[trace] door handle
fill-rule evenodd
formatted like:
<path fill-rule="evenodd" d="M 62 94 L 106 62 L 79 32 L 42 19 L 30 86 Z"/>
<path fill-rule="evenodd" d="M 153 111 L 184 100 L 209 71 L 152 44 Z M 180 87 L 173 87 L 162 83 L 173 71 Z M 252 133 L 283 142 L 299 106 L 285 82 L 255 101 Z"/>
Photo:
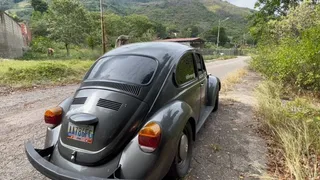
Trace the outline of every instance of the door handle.
<path fill-rule="evenodd" d="M 201 83 L 200 85 L 201 87 L 204 86 L 204 83 Z"/>

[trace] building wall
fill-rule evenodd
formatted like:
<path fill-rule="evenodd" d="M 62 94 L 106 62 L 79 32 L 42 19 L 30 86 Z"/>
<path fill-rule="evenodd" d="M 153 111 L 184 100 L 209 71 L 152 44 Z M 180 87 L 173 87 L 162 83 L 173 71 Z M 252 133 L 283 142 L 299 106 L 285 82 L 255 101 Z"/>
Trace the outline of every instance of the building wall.
<path fill-rule="evenodd" d="M 20 25 L 5 13 L 0 13 L 0 57 L 5 58 L 13 58 L 20 57 L 23 55 L 23 51 L 25 48 L 23 39 Z"/>
<path fill-rule="evenodd" d="M 21 28 L 22 36 L 23 36 L 24 46 L 27 47 L 30 45 L 32 39 L 31 32 L 27 25 L 23 23 L 19 23 L 19 24 Z"/>

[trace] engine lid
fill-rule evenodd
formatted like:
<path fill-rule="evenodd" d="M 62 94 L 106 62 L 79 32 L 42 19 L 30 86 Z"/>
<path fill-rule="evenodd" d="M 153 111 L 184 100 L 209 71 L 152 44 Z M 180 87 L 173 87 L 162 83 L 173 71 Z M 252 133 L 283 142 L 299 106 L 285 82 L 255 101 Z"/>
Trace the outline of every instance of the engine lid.
<path fill-rule="evenodd" d="M 108 90 L 96 89 L 84 89 L 77 92 L 74 98 L 74 103 L 71 105 L 69 110 L 63 118 L 60 134 L 60 139 L 58 147 L 60 152 L 63 157 L 75 163 L 92 166 L 104 162 L 118 154 L 133 137 L 142 123 L 148 111 L 148 105 L 135 97 L 125 94 Z"/>

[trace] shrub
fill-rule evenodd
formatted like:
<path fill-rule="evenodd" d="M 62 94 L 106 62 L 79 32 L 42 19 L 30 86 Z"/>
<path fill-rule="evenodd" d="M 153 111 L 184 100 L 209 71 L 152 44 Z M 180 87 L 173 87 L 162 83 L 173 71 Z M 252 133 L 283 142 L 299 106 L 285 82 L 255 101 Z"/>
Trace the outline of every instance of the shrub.
<path fill-rule="evenodd" d="M 37 37 L 32 40 L 32 45 L 31 43 L 32 49 L 33 52 L 47 53 L 47 49 L 49 48 L 53 48 L 53 42 L 47 38 L 45 37 L 40 36 L 38 37 Z"/>

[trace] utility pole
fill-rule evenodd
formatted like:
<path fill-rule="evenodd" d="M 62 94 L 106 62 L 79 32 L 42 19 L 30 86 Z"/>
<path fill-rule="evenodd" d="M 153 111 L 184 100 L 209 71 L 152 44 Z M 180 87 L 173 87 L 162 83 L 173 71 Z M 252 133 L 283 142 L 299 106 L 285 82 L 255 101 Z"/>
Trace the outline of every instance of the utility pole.
<path fill-rule="evenodd" d="M 220 32 L 221 19 L 219 19 L 218 31 L 217 40 L 217 49 L 219 46 Z"/>
<path fill-rule="evenodd" d="M 220 32 L 221 22 L 223 22 L 229 20 L 229 17 L 228 17 L 222 21 L 221 20 L 220 18 L 219 21 L 218 29 L 217 42 L 217 49 L 219 47 L 220 39 Z"/>
<path fill-rule="evenodd" d="M 102 38 L 102 45 L 103 55 L 106 51 L 106 42 L 105 33 L 104 18 L 103 12 L 103 8 L 102 4 L 103 6 L 102 0 L 100 0 L 100 4 L 101 18 L 101 22 Z"/>

